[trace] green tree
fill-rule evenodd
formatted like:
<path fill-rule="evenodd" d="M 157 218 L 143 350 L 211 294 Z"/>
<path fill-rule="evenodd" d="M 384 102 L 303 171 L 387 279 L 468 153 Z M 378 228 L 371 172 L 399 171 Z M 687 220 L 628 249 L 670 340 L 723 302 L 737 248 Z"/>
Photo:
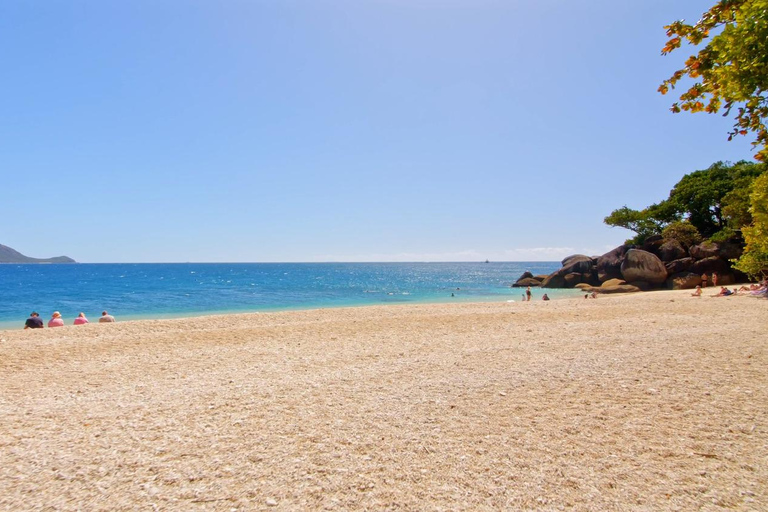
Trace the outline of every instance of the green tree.
<path fill-rule="evenodd" d="M 742 231 L 746 244 L 745 250 L 741 258 L 736 262 L 735 267 L 753 277 L 764 276 L 768 273 L 768 173 L 764 173 L 753 182 L 750 198 L 751 202 L 750 212 L 753 220 L 752 226 L 745 227 Z"/>
<path fill-rule="evenodd" d="M 768 11 L 768 0 L 720 0 L 704 14 L 697 23 L 690 25 L 681 20 L 665 27 L 669 39 L 662 50 L 663 56 L 681 47 L 683 40 L 695 46 L 708 39 L 707 44 L 696 54 L 687 59 L 683 68 L 674 72 L 672 76 L 661 84 L 658 90 L 664 95 L 686 76 L 695 82 L 680 96 L 680 102 L 675 102 L 670 109 L 677 114 L 682 111 L 716 113 L 723 109 L 725 117 L 729 117 L 735 107 L 735 122 L 728 139 L 753 132 L 757 138 L 752 145 L 758 149 L 755 159 L 768 162 L 768 130 L 765 123 L 768 116 Z"/>
<path fill-rule="evenodd" d="M 748 190 L 754 178 L 764 171 L 764 165 L 742 161 L 735 164 L 718 162 L 706 169 L 687 174 L 675 185 L 666 201 L 668 207 L 687 219 L 704 237 L 709 238 L 725 228 L 727 224 L 727 219 L 723 210 L 727 207 L 726 198 L 738 199 L 740 195 L 731 193 L 738 188 Z"/>
<path fill-rule="evenodd" d="M 767 165 L 742 161 L 735 164 L 718 162 L 706 169 L 687 174 L 674 186 L 667 199 L 641 210 L 635 210 L 625 207 L 613 211 L 604 221 L 608 225 L 622 227 L 634 231 L 638 235 L 629 243 L 641 243 L 651 235 L 662 234 L 663 230 L 672 223 L 684 220 L 690 223 L 701 236 L 708 238 L 715 236 L 725 240 L 751 221 L 747 199 L 751 185 L 755 178 L 765 171 Z"/>
<path fill-rule="evenodd" d="M 687 221 L 676 221 L 671 223 L 663 229 L 662 234 L 664 240 L 676 240 L 687 247 L 690 247 L 701 242 L 702 238 L 696 227 Z"/>
<path fill-rule="evenodd" d="M 610 215 L 604 218 L 604 222 L 610 226 L 617 227 L 621 227 L 635 232 L 636 236 L 625 243 L 634 244 L 641 244 L 650 236 L 660 234 L 662 227 L 661 223 L 651 217 L 647 209 L 640 211 L 629 208 L 625 206 L 616 210 L 612 211 Z"/>

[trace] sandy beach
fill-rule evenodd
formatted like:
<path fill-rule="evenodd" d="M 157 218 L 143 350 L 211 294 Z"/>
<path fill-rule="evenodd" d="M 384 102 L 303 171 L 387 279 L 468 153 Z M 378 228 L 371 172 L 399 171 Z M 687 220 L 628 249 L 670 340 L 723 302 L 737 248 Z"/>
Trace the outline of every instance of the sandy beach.
<path fill-rule="evenodd" d="M 768 301 L 746 296 L 692 298 L 687 290 L 547 302 L 390 306 L 127 322 L 0 332 L 0 510 L 695 510 L 768 510 L 768 352 L 765 341 Z"/>

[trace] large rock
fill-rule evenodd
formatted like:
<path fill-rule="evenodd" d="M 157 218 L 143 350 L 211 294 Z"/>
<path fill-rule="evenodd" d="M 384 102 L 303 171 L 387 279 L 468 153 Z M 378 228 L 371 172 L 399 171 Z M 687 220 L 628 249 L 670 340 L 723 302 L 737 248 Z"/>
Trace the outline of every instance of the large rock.
<path fill-rule="evenodd" d="M 564 276 L 565 281 L 567 287 L 572 288 L 577 284 L 582 283 L 582 274 L 573 272 L 575 273 L 569 273 Z"/>
<path fill-rule="evenodd" d="M 675 290 L 688 289 L 692 289 L 701 284 L 701 279 L 700 275 L 692 272 L 680 272 L 670 276 L 667 281 L 667 288 Z"/>
<path fill-rule="evenodd" d="M 679 259 L 675 260 L 665 263 L 665 267 L 669 275 L 687 271 L 688 271 L 695 261 L 694 259 L 689 257 Z"/>
<path fill-rule="evenodd" d="M 718 256 L 723 259 L 729 260 L 733 259 L 737 259 L 741 257 L 743 253 L 743 245 L 741 244 L 730 242 L 725 242 L 719 245 L 719 249 Z"/>
<path fill-rule="evenodd" d="M 646 251 L 635 249 L 630 249 L 626 254 L 620 268 L 622 276 L 627 282 L 642 281 L 654 284 L 661 284 L 667 279 L 667 272 L 662 261 L 655 255 Z"/>
<path fill-rule="evenodd" d="M 554 272 L 554 273 L 548 276 L 545 280 L 541 282 L 541 288 L 566 288 L 566 282 L 564 276 L 558 272 Z"/>
<path fill-rule="evenodd" d="M 599 281 L 604 282 L 610 279 L 618 278 L 622 279 L 621 269 L 621 265 L 627 252 L 635 246 L 632 245 L 622 245 L 604 254 L 598 258 L 597 265 L 597 272 Z"/>
<path fill-rule="evenodd" d="M 678 241 L 673 239 L 665 242 L 661 245 L 655 253 L 664 262 L 669 262 L 680 259 L 685 258 L 687 253 L 683 245 Z"/>
<path fill-rule="evenodd" d="M 619 279 L 611 279 L 606 281 L 601 285 L 604 287 L 618 286 L 627 284 L 625 280 Z"/>
<path fill-rule="evenodd" d="M 641 248 L 641 249 L 654 254 L 659 255 L 659 251 L 660 247 L 664 244 L 664 238 L 660 235 L 652 235 L 645 240 Z"/>
<path fill-rule="evenodd" d="M 698 260 L 716 256 L 724 260 L 737 259 L 742 255 L 743 249 L 742 244 L 733 241 L 719 242 L 714 242 L 708 241 L 691 247 L 689 251 L 691 256 Z"/>
<path fill-rule="evenodd" d="M 561 269 L 546 277 L 541 283 L 541 287 L 554 288 L 569 288 L 581 282 L 588 282 L 592 280 L 592 274 L 594 270 L 594 261 L 592 257 L 581 255 L 573 255 L 562 260 L 564 265 Z"/>
<path fill-rule="evenodd" d="M 547 275 L 536 275 L 532 278 L 540 282 L 542 282 L 549 276 Z"/>
<path fill-rule="evenodd" d="M 563 260 L 563 267 L 559 272 L 564 275 L 572 273 L 590 273 L 593 266 L 593 261 L 592 257 L 584 255 L 573 255 Z"/>
<path fill-rule="evenodd" d="M 718 274 L 718 286 L 726 286 L 734 284 L 737 282 L 735 276 L 730 273 L 726 273 L 722 274 Z"/>
<path fill-rule="evenodd" d="M 711 256 L 695 262 L 689 267 L 689 271 L 700 275 L 704 273 L 711 275 L 712 272 L 716 272 L 719 274 L 723 274 L 729 272 L 729 264 L 724 260 L 716 256 Z"/>
<path fill-rule="evenodd" d="M 584 291 L 610 294 L 615 293 L 627 293 L 638 292 L 643 291 L 639 288 L 628 284 L 622 285 L 604 286 L 596 287 L 592 287 Z"/>
<path fill-rule="evenodd" d="M 529 271 L 525 271 L 512 286 L 513 287 L 539 286 L 540 281 L 535 284 L 529 284 L 529 280 L 533 278 L 533 274 Z"/>
<path fill-rule="evenodd" d="M 537 287 L 541 285 L 541 282 L 533 278 L 521 278 L 512 285 L 512 287 Z"/>
<path fill-rule="evenodd" d="M 582 282 L 587 283 L 593 286 L 600 286 L 600 282 L 598 278 L 597 271 L 595 267 L 593 267 L 590 273 L 586 273 L 582 274 Z"/>

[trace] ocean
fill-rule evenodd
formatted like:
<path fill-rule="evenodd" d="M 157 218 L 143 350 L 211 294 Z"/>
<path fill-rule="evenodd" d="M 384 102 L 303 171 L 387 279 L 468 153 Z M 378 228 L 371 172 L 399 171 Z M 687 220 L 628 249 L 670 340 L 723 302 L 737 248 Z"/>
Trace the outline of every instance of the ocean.
<path fill-rule="evenodd" d="M 560 262 L 493 262 L 489 263 L 189 263 L 167 264 L 0 264 L 0 329 L 20 328 L 31 311 L 37 311 L 46 322 L 54 311 L 59 311 L 69 325 L 81 310 L 92 321 L 96 321 L 102 310 L 107 310 L 119 320 L 179 317 L 235 312 L 257 312 L 387 304 L 498 301 L 520 301 L 522 290 L 509 287 L 525 271 L 540 274 L 548 274 L 560 268 Z M 552 299 L 577 296 L 578 290 L 545 290 Z M 532 300 L 540 300 L 543 292 L 535 289 Z"/>

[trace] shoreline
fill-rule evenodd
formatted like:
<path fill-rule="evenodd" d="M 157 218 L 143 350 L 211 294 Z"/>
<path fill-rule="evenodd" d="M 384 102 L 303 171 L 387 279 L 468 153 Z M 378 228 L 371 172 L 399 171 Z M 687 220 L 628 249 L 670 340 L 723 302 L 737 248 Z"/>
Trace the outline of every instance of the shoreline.
<path fill-rule="evenodd" d="M 399 306 L 441 305 L 502 304 L 519 304 L 528 302 L 518 298 L 525 288 L 510 288 L 514 291 L 506 299 L 498 296 L 476 297 L 478 296 L 453 297 L 437 300 L 430 298 L 419 300 L 397 302 L 377 303 L 333 304 L 320 306 L 314 305 L 309 305 L 302 307 L 289 306 L 260 309 L 239 309 L 208 311 L 173 312 L 163 313 L 145 313 L 129 315 L 121 315 L 116 312 L 117 323 L 165 320 L 194 320 L 211 317 L 224 316 L 258 314 L 267 314 L 306 311 Z M 555 289 L 533 288 L 538 291 L 549 290 L 540 294 L 555 294 L 549 302 L 572 301 L 584 300 L 583 296 L 586 292 L 576 289 Z M 616 298 L 624 296 L 673 292 L 681 293 L 685 292 L 692 293 L 692 290 L 671 290 L 660 289 L 639 292 L 602 294 L 598 293 L 598 298 Z M 0 321 L 0 333 L 11 331 L 24 330 L 24 318 L 16 321 Z M 717 288 L 711 286 L 705 289 L 703 298 L 712 298 L 706 292 Z M 69 321 L 75 318 L 65 318 L 65 327 L 74 327 Z M 529 302 L 533 303 L 543 302 L 540 295 Z M 736 283 L 728 287 L 738 287 L 753 283 Z M 98 323 L 98 316 L 93 316 L 94 320 L 90 321 L 88 325 Z M 45 314 L 40 314 L 47 326 L 43 330 L 48 330 Z M 573 296 L 557 295 L 563 292 Z M 749 292 L 742 292 L 741 296 L 745 296 Z"/>
<path fill-rule="evenodd" d="M 111 309 L 109 314 L 114 314 L 118 322 L 150 320 L 175 319 L 193 319 L 203 317 L 225 315 L 262 314 L 312 310 L 354 308 L 362 307 L 424 305 L 490 303 L 513 303 L 524 302 L 519 299 L 521 288 L 512 288 L 513 292 L 508 296 L 465 296 L 449 297 L 438 300 L 427 298 L 420 300 L 344 304 L 314 305 L 308 305 L 304 307 L 289 306 L 258 309 L 239 309 L 208 311 L 172 312 L 164 313 L 147 313 L 123 315 Z M 13 331 L 23 329 L 26 317 L 12 321 L 0 321 L 0 332 Z M 579 298 L 583 292 L 569 289 L 565 292 L 573 297 L 553 295 L 551 301 L 571 300 Z M 65 326 L 71 326 L 74 316 L 70 318 L 65 316 Z M 98 323 L 98 315 L 88 318 L 90 323 Z M 47 328 L 47 318 L 45 313 L 41 313 Z M 540 296 L 530 302 L 542 301 Z"/>
<path fill-rule="evenodd" d="M 122 322 L 57 329 L 4 331 L 0 336 L 0 439 L 5 461 L 0 470 L 0 510 L 159 508 L 165 510 L 323 510 L 505 510 L 625 510 L 768 509 L 768 374 L 768 349 L 761 335 L 768 322 L 766 299 L 744 296 L 694 298 L 683 290 L 605 296 L 601 298 L 524 303 L 410 304 Z"/>

